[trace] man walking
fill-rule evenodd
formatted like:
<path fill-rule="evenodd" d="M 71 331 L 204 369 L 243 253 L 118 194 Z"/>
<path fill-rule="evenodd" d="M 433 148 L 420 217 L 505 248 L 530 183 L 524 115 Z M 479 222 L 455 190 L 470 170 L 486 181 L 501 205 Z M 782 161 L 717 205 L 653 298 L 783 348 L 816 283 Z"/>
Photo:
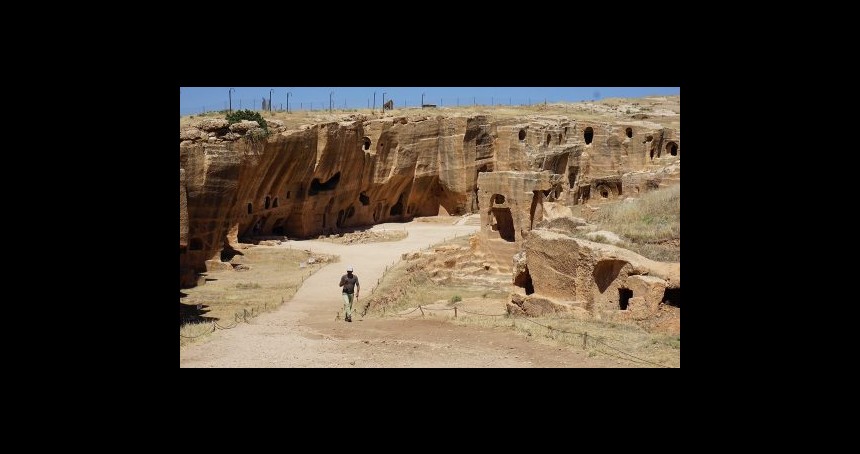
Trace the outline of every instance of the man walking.
<path fill-rule="evenodd" d="M 359 281 L 356 275 L 353 274 L 353 268 L 351 265 L 347 267 L 347 273 L 341 277 L 339 286 L 342 287 L 342 295 L 344 303 L 345 322 L 352 322 L 351 316 L 353 301 L 353 293 L 356 300 L 359 297 L 360 287 Z"/>

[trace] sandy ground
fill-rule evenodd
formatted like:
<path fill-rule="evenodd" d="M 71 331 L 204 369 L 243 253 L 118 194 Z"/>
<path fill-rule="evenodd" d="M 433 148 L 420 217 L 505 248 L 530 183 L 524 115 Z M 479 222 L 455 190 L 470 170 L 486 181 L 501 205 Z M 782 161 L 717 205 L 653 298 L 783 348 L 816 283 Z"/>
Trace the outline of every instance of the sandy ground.
<path fill-rule="evenodd" d="M 561 348 L 536 342 L 503 329 L 456 325 L 435 317 L 378 317 L 369 315 L 362 319 L 359 312 L 354 314 L 352 323 L 334 319 L 343 308 L 338 281 L 348 265 L 353 265 L 362 285 L 360 297 L 354 307 L 361 307 L 387 266 L 399 259 L 403 252 L 417 251 L 455 236 L 473 233 L 479 229 L 474 223 L 452 217 L 452 224 L 412 222 L 404 224 L 378 224 L 372 230 L 408 230 L 408 238 L 394 242 L 345 245 L 320 241 L 293 241 L 291 246 L 341 256 L 341 261 L 324 267 L 308 279 L 292 299 L 273 312 L 265 313 L 233 329 L 216 332 L 207 340 L 180 348 L 180 367 L 323 367 L 327 368 L 350 367 L 437 367 L 441 368 L 482 367 L 516 368 L 523 367 L 634 367 L 628 363 L 604 357 L 588 357 L 586 352 L 570 347 Z"/>

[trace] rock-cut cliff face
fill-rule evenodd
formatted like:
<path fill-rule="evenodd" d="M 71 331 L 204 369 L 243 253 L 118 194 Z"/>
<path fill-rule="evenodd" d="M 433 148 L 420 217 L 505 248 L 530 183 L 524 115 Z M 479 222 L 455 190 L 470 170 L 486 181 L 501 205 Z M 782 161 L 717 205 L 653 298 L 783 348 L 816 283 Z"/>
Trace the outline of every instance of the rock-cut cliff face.
<path fill-rule="evenodd" d="M 524 234 L 540 215 L 543 200 L 572 205 L 594 197 L 614 198 L 626 191 L 644 191 L 660 184 L 643 172 L 669 159 L 679 160 L 680 141 L 676 132 L 643 122 L 613 125 L 570 121 L 564 118 L 495 120 L 487 116 L 463 117 L 421 116 L 335 122 L 286 131 L 276 125 L 267 139 L 237 138 L 241 132 L 218 123 L 180 132 L 180 286 L 193 285 L 195 273 L 206 271 L 206 260 L 221 260 L 222 251 L 235 247 L 240 238 L 258 235 L 283 235 L 299 239 L 337 232 L 344 228 L 437 215 L 441 207 L 452 216 L 480 211 L 492 241 L 520 243 Z M 223 136 L 202 132 L 219 126 Z M 486 175 L 504 170 L 495 178 Z"/>

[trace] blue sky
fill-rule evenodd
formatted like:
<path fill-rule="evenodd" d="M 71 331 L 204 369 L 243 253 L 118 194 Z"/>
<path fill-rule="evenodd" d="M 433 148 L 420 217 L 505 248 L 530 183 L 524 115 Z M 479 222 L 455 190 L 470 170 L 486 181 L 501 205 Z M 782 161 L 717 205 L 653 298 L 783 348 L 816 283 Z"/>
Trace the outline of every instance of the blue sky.
<path fill-rule="evenodd" d="M 236 90 L 231 92 L 233 109 L 261 108 L 261 100 L 265 97 L 268 101 L 271 89 L 272 108 L 276 110 L 286 109 L 287 92 L 291 93 L 289 97 L 290 110 L 329 109 L 329 92 L 334 92 L 331 97 L 334 108 L 364 109 L 373 104 L 373 93 L 376 92 L 376 109 L 380 108 L 384 91 L 386 100 L 393 99 L 396 107 L 415 107 L 419 105 L 424 92 L 424 103 L 446 106 L 464 105 L 476 103 L 480 105 L 501 104 L 522 104 L 544 102 L 571 102 L 612 97 L 638 97 L 652 95 L 680 95 L 680 87 L 232 87 Z M 180 87 L 180 115 L 194 114 L 207 111 L 228 109 L 228 87 Z"/>

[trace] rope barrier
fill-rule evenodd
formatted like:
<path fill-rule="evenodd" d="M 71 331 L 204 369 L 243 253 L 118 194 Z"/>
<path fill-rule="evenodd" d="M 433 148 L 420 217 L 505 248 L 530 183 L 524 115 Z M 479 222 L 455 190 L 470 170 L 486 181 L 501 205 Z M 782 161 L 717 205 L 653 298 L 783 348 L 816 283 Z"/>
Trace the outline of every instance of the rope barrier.
<path fill-rule="evenodd" d="M 214 322 L 215 327 L 222 330 L 232 329 L 236 327 L 239 323 L 240 322 L 234 322 L 233 326 L 225 327 L 220 326 L 217 322 Z"/>
<path fill-rule="evenodd" d="M 396 313 L 393 315 L 400 316 L 404 316 L 412 313 L 419 309 L 418 306 L 411 311 L 404 314 L 400 314 Z"/>
<path fill-rule="evenodd" d="M 222 330 L 226 330 L 233 329 L 241 323 L 236 321 L 232 326 L 225 327 L 220 325 L 217 321 L 213 321 L 212 328 L 210 331 L 201 334 L 196 336 L 186 336 L 180 333 L 180 337 L 189 338 L 195 338 L 200 337 L 207 334 L 210 334 L 218 329 Z M 243 316 L 243 320 L 245 323 L 249 323 L 247 320 L 247 311 Z M 251 313 L 253 317 L 253 309 Z"/>
<path fill-rule="evenodd" d="M 637 362 L 663 368 L 671 368 L 671 367 L 663 365 L 644 359 L 623 351 L 608 344 L 604 340 L 599 337 L 591 335 L 591 340 L 609 348 L 630 358 L 621 357 L 598 349 L 593 349 L 601 354 L 636 363 Z M 588 334 L 583 332 L 569 331 L 556 328 L 535 321 L 527 317 L 514 316 L 515 319 L 522 319 L 552 331 L 573 335 L 578 335 L 583 336 Z M 414 308 L 409 312 L 402 314 L 394 314 L 397 316 L 406 316 L 420 309 L 425 309 L 435 311 L 454 310 L 454 308 L 429 308 L 420 305 Z M 459 310 L 465 313 L 476 315 L 497 317 L 509 314 L 485 314 L 474 312 L 459 308 Z M 417 316 L 410 318 L 419 318 Z"/>
<path fill-rule="evenodd" d="M 552 331 L 557 331 L 568 334 L 579 335 L 583 335 L 583 333 L 579 332 L 574 332 L 562 330 L 546 325 L 536 322 L 526 317 L 525 317 L 521 319 L 523 319 L 530 322 L 535 324 L 546 328 Z M 516 318 L 520 318 L 522 317 L 518 317 Z"/>
<path fill-rule="evenodd" d="M 395 313 L 392 315 L 397 316 L 403 316 L 408 315 L 414 312 L 420 308 L 417 307 L 413 309 L 413 310 L 403 314 Z M 365 308 L 365 310 L 362 314 L 361 316 L 364 317 L 368 311 L 369 309 L 369 302 L 368 304 Z M 384 312 L 384 307 L 383 309 L 383 314 Z"/>
<path fill-rule="evenodd" d="M 595 336 L 591 336 L 592 340 L 601 344 L 611 349 L 630 357 L 637 361 L 663 368 L 669 368 L 669 367 L 643 359 L 629 353 L 625 352 L 610 345 L 605 342 L 599 337 Z M 582 335 L 585 333 L 567 331 L 551 327 L 551 326 L 544 325 L 528 318 L 523 318 L 523 319 L 548 329 L 552 331 L 556 331 L 568 334 L 578 335 Z M 597 350 L 610 356 L 616 356 Z M 627 358 L 619 358 L 623 360 Z"/>
<path fill-rule="evenodd" d="M 507 313 L 499 314 L 485 314 L 468 311 L 466 309 L 460 308 L 459 309 L 459 310 L 465 313 L 477 315 L 486 316 L 496 317 L 508 315 Z"/>
<path fill-rule="evenodd" d="M 660 367 L 665 368 L 669 368 L 669 367 L 640 358 L 628 353 L 618 349 L 604 342 L 599 338 L 595 337 L 594 340 L 603 345 L 618 352 L 628 356 L 642 362 Z"/>

